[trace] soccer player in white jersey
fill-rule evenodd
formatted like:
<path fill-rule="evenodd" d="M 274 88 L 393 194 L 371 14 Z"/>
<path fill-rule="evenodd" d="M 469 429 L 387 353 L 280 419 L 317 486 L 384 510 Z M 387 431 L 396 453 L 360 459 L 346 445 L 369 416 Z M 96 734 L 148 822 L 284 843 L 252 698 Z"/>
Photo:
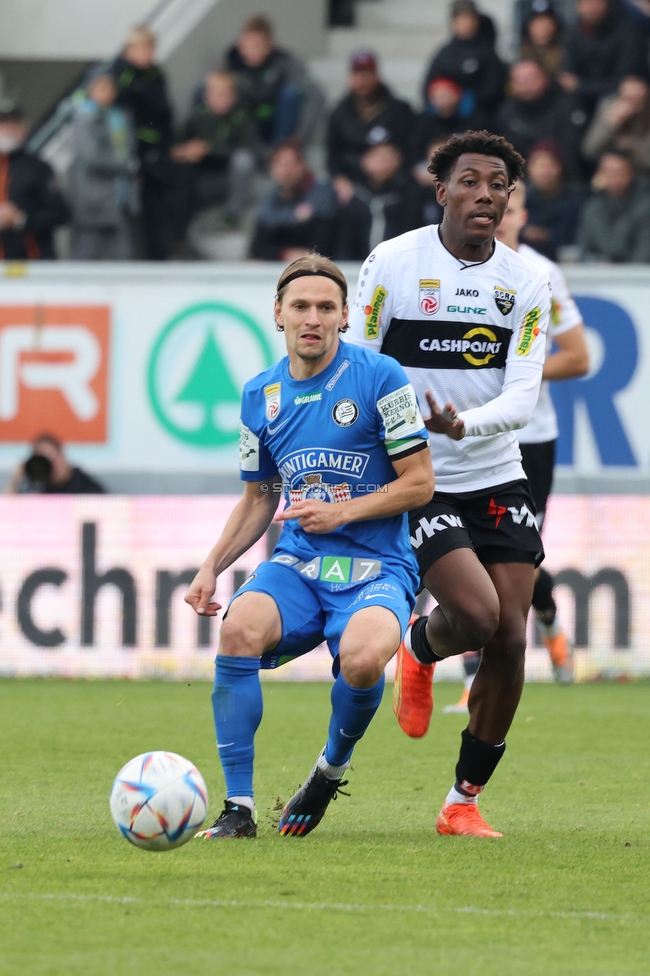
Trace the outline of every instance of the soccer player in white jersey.
<path fill-rule="evenodd" d="M 326 258 L 312 254 L 293 261 L 280 277 L 275 305 L 276 324 L 285 334 L 288 355 L 244 385 L 240 431 L 240 471 L 246 489 L 185 597 L 196 612 L 214 616 L 221 606 L 214 598 L 217 579 L 269 527 L 282 493 L 289 505 L 275 518 L 284 525 L 271 558 L 260 564 L 235 593 L 221 628 L 212 704 L 227 797 L 223 812 L 201 836 L 210 839 L 253 837 L 257 832 L 253 783 L 254 739 L 263 714 L 259 668 L 274 668 L 326 641 L 333 658 L 332 712 L 326 744 L 304 784 L 289 801 L 280 816 L 279 829 L 283 835 L 304 836 L 317 826 L 340 786 L 357 741 L 364 735 L 383 697 L 385 664 L 393 657 L 408 626 L 418 582 L 417 564 L 410 544 L 406 511 L 431 496 L 434 481 L 427 450 L 428 440 L 414 391 L 398 362 L 368 350 L 341 343 L 339 333 L 348 327 L 347 283 L 340 269 Z"/>
<path fill-rule="evenodd" d="M 391 355 L 403 365 L 423 404 L 428 403 L 431 454 L 436 475 L 436 493 L 427 504 L 409 513 L 411 537 L 423 584 L 439 604 L 429 616 L 415 620 L 399 650 L 393 705 L 401 727 L 414 738 L 426 734 L 431 714 L 434 663 L 470 649 L 482 651 L 482 663 L 471 692 L 469 727 L 463 731 L 455 781 L 437 819 L 438 833 L 500 837 L 482 818 L 476 802 L 502 756 L 523 686 L 527 617 L 533 593 L 535 569 L 544 555 L 515 431 L 529 423 L 539 396 L 551 299 L 549 277 L 494 238 L 512 190 L 523 171 L 524 160 L 505 139 L 483 131 L 453 137 L 432 156 L 430 171 L 435 174 L 437 198 L 444 210 L 441 224 L 421 228 L 380 244 L 363 264 L 351 318 L 350 340 Z"/>
<path fill-rule="evenodd" d="M 538 527 L 542 530 L 549 495 L 551 490 L 557 437 L 560 433 L 548 383 L 582 376 L 589 370 L 589 358 L 584 326 L 578 307 L 569 292 L 565 278 L 557 265 L 525 244 L 519 242 L 519 233 L 528 220 L 525 205 L 525 186 L 520 181 L 512 192 L 505 215 L 496 232 L 496 238 L 548 274 L 551 282 L 552 304 L 547 340 L 547 353 L 539 399 L 530 424 L 517 432 L 524 470 L 528 479 L 536 508 Z M 548 651 L 556 680 L 561 684 L 571 684 L 574 679 L 573 649 L 561 627 L 553 594 L 553 578 L 542 566 L 536 572 L 532 604 L 537 616 L 543 642 Z M 467 711 L 470 689 L 479 664 L 479 653 L 471 652 L 463 656 L 465 689 L 459 702 L 444 709 L 446 713 Z"/>

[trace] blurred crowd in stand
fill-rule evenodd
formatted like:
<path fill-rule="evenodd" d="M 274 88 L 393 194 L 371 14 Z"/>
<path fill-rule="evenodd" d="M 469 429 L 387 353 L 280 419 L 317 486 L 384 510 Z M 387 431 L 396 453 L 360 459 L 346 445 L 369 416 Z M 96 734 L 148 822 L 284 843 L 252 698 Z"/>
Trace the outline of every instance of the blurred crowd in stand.
<path fill-rule="evenodd" d="M 163 71 L 156 62 L 156 39 L 146 27 L 133 28 L 118 59 L 94 67 L 72 98 L 71 165 L 62 184 L 47 164 L 24 147 L 29 125 L 17 104 L 0 103 L 0 258 L 18 260 L 54 257 L 53 236 L 56 227 L 69 226 L 69 256 L 74 259 L 190 259 L 200 257 L 191 229 L 208 212 L 216 233 L 246 233 L 250 259 L 287 261 L 314 248 L 339 260 L 362 260 L 378 242 L 441 218 L 427 161 L 433 150 L 453 134 L 485 127 L 506 137 L 526 159 L 529 221 L 521 235 L 527 243 L 552 259 L 616 262 L 650 262 L 650 4 L 638 0 L 515 0 L 518 52 L 510 65 L 497 54 L 495 23 L 471 0 L 453 0 L 450 9 L 450 40 L 432 56 L 422 84 L 422 111 L 392 94 L 373 51 L 358 51 L 350 59 L 345 97 L 331 108 L 298 55 L 281 48 L 265 15 L 250 16 L 222 63 L 197 82 L 189 114 L 175 125 Z"/>

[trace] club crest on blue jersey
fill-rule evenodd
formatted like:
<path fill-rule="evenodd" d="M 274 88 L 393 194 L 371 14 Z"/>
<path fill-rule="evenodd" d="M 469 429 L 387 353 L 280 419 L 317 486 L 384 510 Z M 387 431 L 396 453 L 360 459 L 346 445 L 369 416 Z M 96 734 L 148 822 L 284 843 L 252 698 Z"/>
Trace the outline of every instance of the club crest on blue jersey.
<path fill-rule="evenodd" d="M 359 415 L 359 408 L 355 401 L 349 398 L 343 398 L 336 403 L 332 410 L 332 418 L 339 427 L 348 427 L 355 423 Z"/>

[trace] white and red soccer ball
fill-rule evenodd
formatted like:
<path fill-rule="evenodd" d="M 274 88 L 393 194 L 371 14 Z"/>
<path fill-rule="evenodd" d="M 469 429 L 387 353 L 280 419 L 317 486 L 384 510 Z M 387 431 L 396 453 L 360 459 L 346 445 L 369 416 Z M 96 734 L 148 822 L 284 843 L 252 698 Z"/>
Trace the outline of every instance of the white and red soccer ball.
<path fill-rule="evenodd" d="M 207 814 L 208 796 L 206 785 L 199 771 L 190 761 L 173 752 L 155 751 L 136 756 L 122 768 L 114 781 L 110 797 L 111 814 L 120 833 L 135 846 L 151 851 L 165 851 L 181 846 L 191 839 L 200 828 Z"/>

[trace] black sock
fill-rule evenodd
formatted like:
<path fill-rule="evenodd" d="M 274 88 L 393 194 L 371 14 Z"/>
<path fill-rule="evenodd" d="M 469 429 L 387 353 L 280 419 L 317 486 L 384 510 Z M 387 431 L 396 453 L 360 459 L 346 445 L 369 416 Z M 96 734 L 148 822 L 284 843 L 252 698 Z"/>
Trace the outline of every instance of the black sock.
<path fill-rule="evenodd" d="M 496 768 L 505 751 L 505 742 L 498 745 L 491 745 L 473 736 L 467 728 L 462 733 L 462 739 L 459 759 L 456 769 L 456 781 L 455 788 L 464 795 L 473 796 L 481 792 Z"/>
<path fill-rule="evenodd" d="M 557 609 L 553 596 L 553 578 L 546 570 L 541 569 L 537 580 L 535 583 L 532 601 L 533 607 L 540 616 L 545 624 L 550 625 L 554 621 Z"/>
<path fill-rule="evenodd" d="M 426 626 L 428 617 L 422 616 L 412 625 L 411 632 L 411 645 L 414 655 L 420 663 L 429 665 L 444 659 L 435 653 L 432 649 L 426 635 Z"/>

